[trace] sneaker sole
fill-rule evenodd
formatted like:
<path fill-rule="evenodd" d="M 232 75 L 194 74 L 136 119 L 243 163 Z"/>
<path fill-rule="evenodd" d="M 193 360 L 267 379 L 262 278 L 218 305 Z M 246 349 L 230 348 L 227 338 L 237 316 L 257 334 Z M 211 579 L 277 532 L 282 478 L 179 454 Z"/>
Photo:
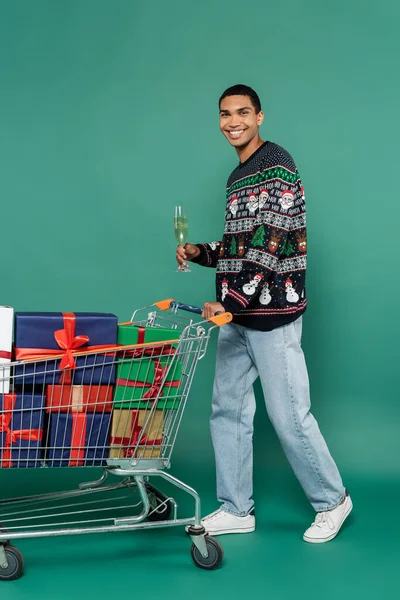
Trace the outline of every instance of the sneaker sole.
<path fill-rule="evenodd" d="M 338 534 L 345 520 L 349 515 L 353 509 L 353 505 L 351 500 L 350 499 L 350 504 L 346 512 L 345 512 L 336 532 L 326 538 L 320 538 L 322 539 L 314 538 L 310 538 L 304 535 L 303 540 L 309 543 L 322 543 L 330 541 L 335 538 Z"/>
<path fill-rule="evenodd" d="M 206 528 L 207 534 L 208 532 L 211 536 L 215 536 L 227 534 L 233 534 L 250 533 L 255 531 L 255 526 L 251 526 L 253 527 L 244 528 L 226 529 L 213 530 L 209 529 Z"/>

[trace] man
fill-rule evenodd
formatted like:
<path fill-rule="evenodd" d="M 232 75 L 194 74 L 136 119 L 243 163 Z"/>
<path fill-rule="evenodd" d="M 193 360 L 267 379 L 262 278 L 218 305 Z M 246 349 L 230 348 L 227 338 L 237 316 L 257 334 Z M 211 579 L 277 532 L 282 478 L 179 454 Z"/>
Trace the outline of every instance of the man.
<path fill-rule="evenodd" d="M 179 265 L 186 265 L 187 260 L 216 269 L 217 302 L 206 302 L 203 308 L 203 317 L 207 319 L 221 311 L 231 311 L 234 320 L 220 329 L 212 406 L 211 431 L 217 470 L 217 494 L 221 507 L 203 519 L 202 524 L 211 535 L 252 532 L 256 528 L 252 496 L 253 447 L 252 443 L 255 402 L 253 383 L 260 377 L 268 413 L 287 457 L 307 497 L 317 513 L 314 523 L 304 533 L 303 540 L 313 543 L 326 542 L 334 538 L 352 509 L 351 499 L 344 487 L 339 473 L 310 409 L 308 374 L 301 345 L 302 315 L 306 308 L 305 280 L 306 266 L 305 204 L 304 191 L 299 174 L 290 154 L 279 145 L 260 139 L 259 128 L 264 118 L 258 95 L 248 86 L 237 85 L 225 90 L 219 101 L 221 131 L 237 152 L 240 162 L 228 178 L 224 236 L 221 242 L 178 247 L 176 257 Z"/>

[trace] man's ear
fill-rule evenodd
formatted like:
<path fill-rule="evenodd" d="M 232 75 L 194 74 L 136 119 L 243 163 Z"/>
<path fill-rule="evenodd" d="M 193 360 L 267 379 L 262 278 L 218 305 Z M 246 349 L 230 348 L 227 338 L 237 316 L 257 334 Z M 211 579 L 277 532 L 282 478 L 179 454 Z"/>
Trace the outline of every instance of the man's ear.
<path fill-rule="evenodd" d="M 263 111 L 260 111 L 257 115 L 257 125 L 259 126 L 263 123 L 264 119 L 264 115 Z"/>

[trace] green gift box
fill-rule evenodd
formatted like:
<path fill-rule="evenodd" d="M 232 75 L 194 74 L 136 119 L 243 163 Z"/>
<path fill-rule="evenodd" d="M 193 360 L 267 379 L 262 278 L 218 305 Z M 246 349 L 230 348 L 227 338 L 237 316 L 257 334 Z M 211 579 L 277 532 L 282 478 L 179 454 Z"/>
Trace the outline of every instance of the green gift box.
<path fill-rule="evenodd" d="M 127 351 L 124 357 L 119 360 L 117 368 L 117 379 L 114 400 L 114 405 L 119 408 L 138 409 L 147 409 L 158 395 L 157 409 L 177 409 L 179 405 L 179 389 L 182 372 L 182 364 L 173 356 L 178 342 L 169 343 L 179 337 L 176 330 L 164 328 L 143 328 L 134 326 L 130 324 L 123 324 L 118 326 L 118 345 L 127 345 L 156 342 L 166 342 L 163 346 L 150 346 Z M 161 383 L 169 367 L 169 371 L 163 386 Z"/>
<path fill-rule="evenodd" d="M 158 342 L 164 342 L 175 340 L 175 346 L 179 337 L 179 330 L 160 327 L 142 327 L 134 325 L 131 323 L 118 324 L 118 345 L 127 345 L 147 343 Z"/>

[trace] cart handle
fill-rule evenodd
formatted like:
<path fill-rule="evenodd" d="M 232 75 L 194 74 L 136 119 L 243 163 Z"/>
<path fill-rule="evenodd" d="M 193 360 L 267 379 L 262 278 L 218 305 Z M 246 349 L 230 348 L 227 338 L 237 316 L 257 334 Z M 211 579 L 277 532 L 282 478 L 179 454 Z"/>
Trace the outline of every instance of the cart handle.
<path fill-rule="evenodd" d="M 173 308 L 183 310 L 197 314 L 202 314 L 202 310 L 201 308 L 178 302 L 171 299 L 154 303 L 161 310 L 165 310 L 169 308 Z M 216 325 L 221 326 L 232 321 L 232 314 L 228 312 L 221 312 L 212 317 L 208 319 Z"/>

